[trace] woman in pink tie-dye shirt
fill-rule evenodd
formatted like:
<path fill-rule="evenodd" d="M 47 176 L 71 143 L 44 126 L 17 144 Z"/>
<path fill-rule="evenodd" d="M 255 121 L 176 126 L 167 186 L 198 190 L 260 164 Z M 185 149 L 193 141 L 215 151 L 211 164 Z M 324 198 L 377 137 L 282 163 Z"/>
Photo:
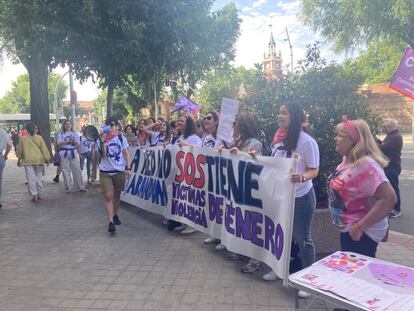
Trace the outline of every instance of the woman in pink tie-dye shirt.
<path fill-rule="evenodd" d="M 384 173 L 383 169 L 389 162 L 379 149 L 370 131 L 368 124 L 363 120 L 349 120 L 344 115 L 343 122 L 337 125 L 335 139 L 337 152 L 343 156 L 343 161 L 328 178 L 329 205 L 333 222 L 341 232 L 341 247 L 343 251 L 350 251 L 373 257 L 375 257 L 378 243 L 384 238 L 388 228 L 388 216 L 396 201 L 396 195 Z"/>

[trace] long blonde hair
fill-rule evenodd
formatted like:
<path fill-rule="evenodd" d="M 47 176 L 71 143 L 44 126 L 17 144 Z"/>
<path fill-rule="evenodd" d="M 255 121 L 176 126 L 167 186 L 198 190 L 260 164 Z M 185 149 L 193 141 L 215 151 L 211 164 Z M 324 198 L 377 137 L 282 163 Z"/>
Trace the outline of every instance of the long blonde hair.
<path fill-rule="evenodd" d="M 358 132 L 359 136 L 358 140 L 347 156 L 345 162 L 357 165 L 360 161 L 366 159 L 367 155 L 371 157 L 382 167 L 386 167 L 389 161 L 383 154 L 380 150 L 372 134 L 368 125 L 365 121 L 361 119 L 355 120 L 350 120 L 353 124 Z M 336 126 L 336 132 L 340 135 L 349 135 L 345 127 L 344 121 Z"/>

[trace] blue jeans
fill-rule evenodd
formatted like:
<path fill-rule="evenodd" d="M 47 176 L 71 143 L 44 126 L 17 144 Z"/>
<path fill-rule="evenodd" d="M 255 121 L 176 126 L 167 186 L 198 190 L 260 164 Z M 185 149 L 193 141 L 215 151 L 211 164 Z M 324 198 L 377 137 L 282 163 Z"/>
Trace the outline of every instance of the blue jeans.
<path fill-rule="evenodd" d="M 90 179 L 91 173 L 91 152 L 86 152 L 88 153 L 82 153 L 81 155 L 80 164 L 80 168 L 83 172 L 84 162 L 86 158 L 87 164 L 86 162 L 87 174 L 87 178 Z"/>
<path fill-rule="evenodd" d="M 316 199 L 313 187 L 308 193 L 301 197 L 297 197 L 295 200 L 295 206 L 294 215 L 293 230 L 292 239 L 297 243 L 299 250 L 298 256 L 300 257 L 302 264 L 302 268 L 310 267 L 315 261 L 315 249 L 313 241 L 311 237 L 311 226 L 316 206 Z"/>

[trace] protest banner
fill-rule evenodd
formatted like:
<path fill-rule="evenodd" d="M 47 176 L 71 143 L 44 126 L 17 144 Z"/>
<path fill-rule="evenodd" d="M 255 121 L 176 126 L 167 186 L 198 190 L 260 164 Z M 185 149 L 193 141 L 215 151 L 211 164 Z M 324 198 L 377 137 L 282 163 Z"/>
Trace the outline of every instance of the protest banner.
<path fill-rule="evenodd" d="M 222 98 L 222 101 L 220 113 L 220 118 L 217 130 L 217 138 L 218 138 L 229 143 L 233 143 L 233 125 L 235 121 L 236 116 L 239 110 L 240 102 L 237 100 L 226 98 Z"/>
<path fill-rule="evenodd" d="M 398 67 L 396 72 L 394 74 L 389 87 L 404 95 L 414 99 L 414 49 L 407 48 L 401 61 Z"/>
<path fill-rule="evenodd" d="M 148 148 L 135 150 L 131 164 L 132 176 L 127 182 L 121 200 L 148 211 L 160 214 L 166 218 L 176 220 L 221 240 L 228 250 L 260 260 L 270 266 L 278 276 L 287 280 L 289 267 L 294 204 L 294 186 L 290 181 L 290 175 L 296 160 L 286 158 L 264 157 L 253 158 L 245 153 L 230 154 L 227 149 L 219 153 L 216 149 L 197 147 L 181 147 L 173 146 Z"/>

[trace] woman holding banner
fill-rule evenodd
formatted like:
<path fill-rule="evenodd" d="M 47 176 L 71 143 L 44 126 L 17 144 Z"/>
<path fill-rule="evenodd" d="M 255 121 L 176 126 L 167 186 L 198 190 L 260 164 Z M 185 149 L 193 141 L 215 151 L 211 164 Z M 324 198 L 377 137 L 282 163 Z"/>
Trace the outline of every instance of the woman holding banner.
<path fill-rule="evenodd" d="M 316 200 L 312 180 L 319 174 L 319 149 L 317 143 L 307 132 L 305 118 L 303 109 L 297 104 L 290 103 L 282 105 L 279 110 L 278 120 L 279 128 L 274 137 L 272 149 L 272 156 L 290 158 L 295 154 L 299 155 L 297 172 L 293 172 L 291 176 L 291 182 L 295 184 L 295 205 L 292 238 L 297 244 L 299 251 L 298 255 L 301 260 L 303 268 L 310 266 L 315 260 L 315 249 L 313 241 L 311 237 L 311 226 L 316 206 Z M 278 279 L 275 273 L 272 271 L 263 276 L 264 280 L 270 281 Z M 310 295 L 305 292 L 299 290 L 299 297 L 306 298 Z"/>
<path fill-rule="evenodd" d="M 181 134 L 177 139 L 173 145 L 179 145 L 180 147 L 185 146 L 194 146 L 201 147 L 202 142 L 200 138 L 196 134 L 196 128 L 194 120 L 189 115 L 183 115 L 177 120 L 176 124 L 176 128 Z M 191 227 L 181 223 L 173 220 L 169 220 L 168 227 L 168 231 L 174 231 L 179 232 L 184 235 L 192 233 L 197 231 Z"/>
<path fill-rule="evenodd" d="M 340 241 L 342 250 L 354 252 L 371 257 L 375 257 L 378 244 L 386 235 L 388 227 L 388 216 L 397 201 L 396 195 L 389 181 L 385 175 L 383 168 L 387 166 L 388 161 L 380 151 L 370 131 L 368 124 L 363 120 L 348 120 L 345 115 L 342 122 L 336 126 L 336 151 L 344 158 L 335 171 L 328 178 L 329 205 L 333 221 L 338 227 L 341 232 Z"/>
<path fill-rule="evenodd" d="M 203 119 L 206 132 L 202 140 L 202 147 L 215 148 L 220 147 L 223 143 L 222 139 L 217 138 L 217 131 L 219 120 L 219 112 L 209 112 L 205 118 Z M 219 239 L 212 237 L 208 237 L 210 238 L 205 239 L 204 243 L 207 244 L 218 243 L 214 249 L 217 250 L 225 250 L 225 245 L 221 244 Z"/>
<path fill-rule="evenodd" d="M 256 138 L 260 136 L 257 124 L 255 120 L 251 115 L 242 113 L 236 117 L 236 120 L 234 126 L 234 131 L 233 135 L 234 139 L 234 142 L 230 150 L 231 153 L 236 153 L 240 151 L 248 153 L 253 157 L 255 156 L 259 156 L 263 154 L 263 147 L 260 141 Z M 241 272 L 246 273 L 252 273 L 263 269 L 262 263 L 260 261 L 251 258 L 248 263 L 241 267 Z M 233 261 L 249 259 L 246 256 L 234 253 L 230 253 L 227 257 L 227 260 Z M 220 243 L 218 247 L 221 245 Z"/>

